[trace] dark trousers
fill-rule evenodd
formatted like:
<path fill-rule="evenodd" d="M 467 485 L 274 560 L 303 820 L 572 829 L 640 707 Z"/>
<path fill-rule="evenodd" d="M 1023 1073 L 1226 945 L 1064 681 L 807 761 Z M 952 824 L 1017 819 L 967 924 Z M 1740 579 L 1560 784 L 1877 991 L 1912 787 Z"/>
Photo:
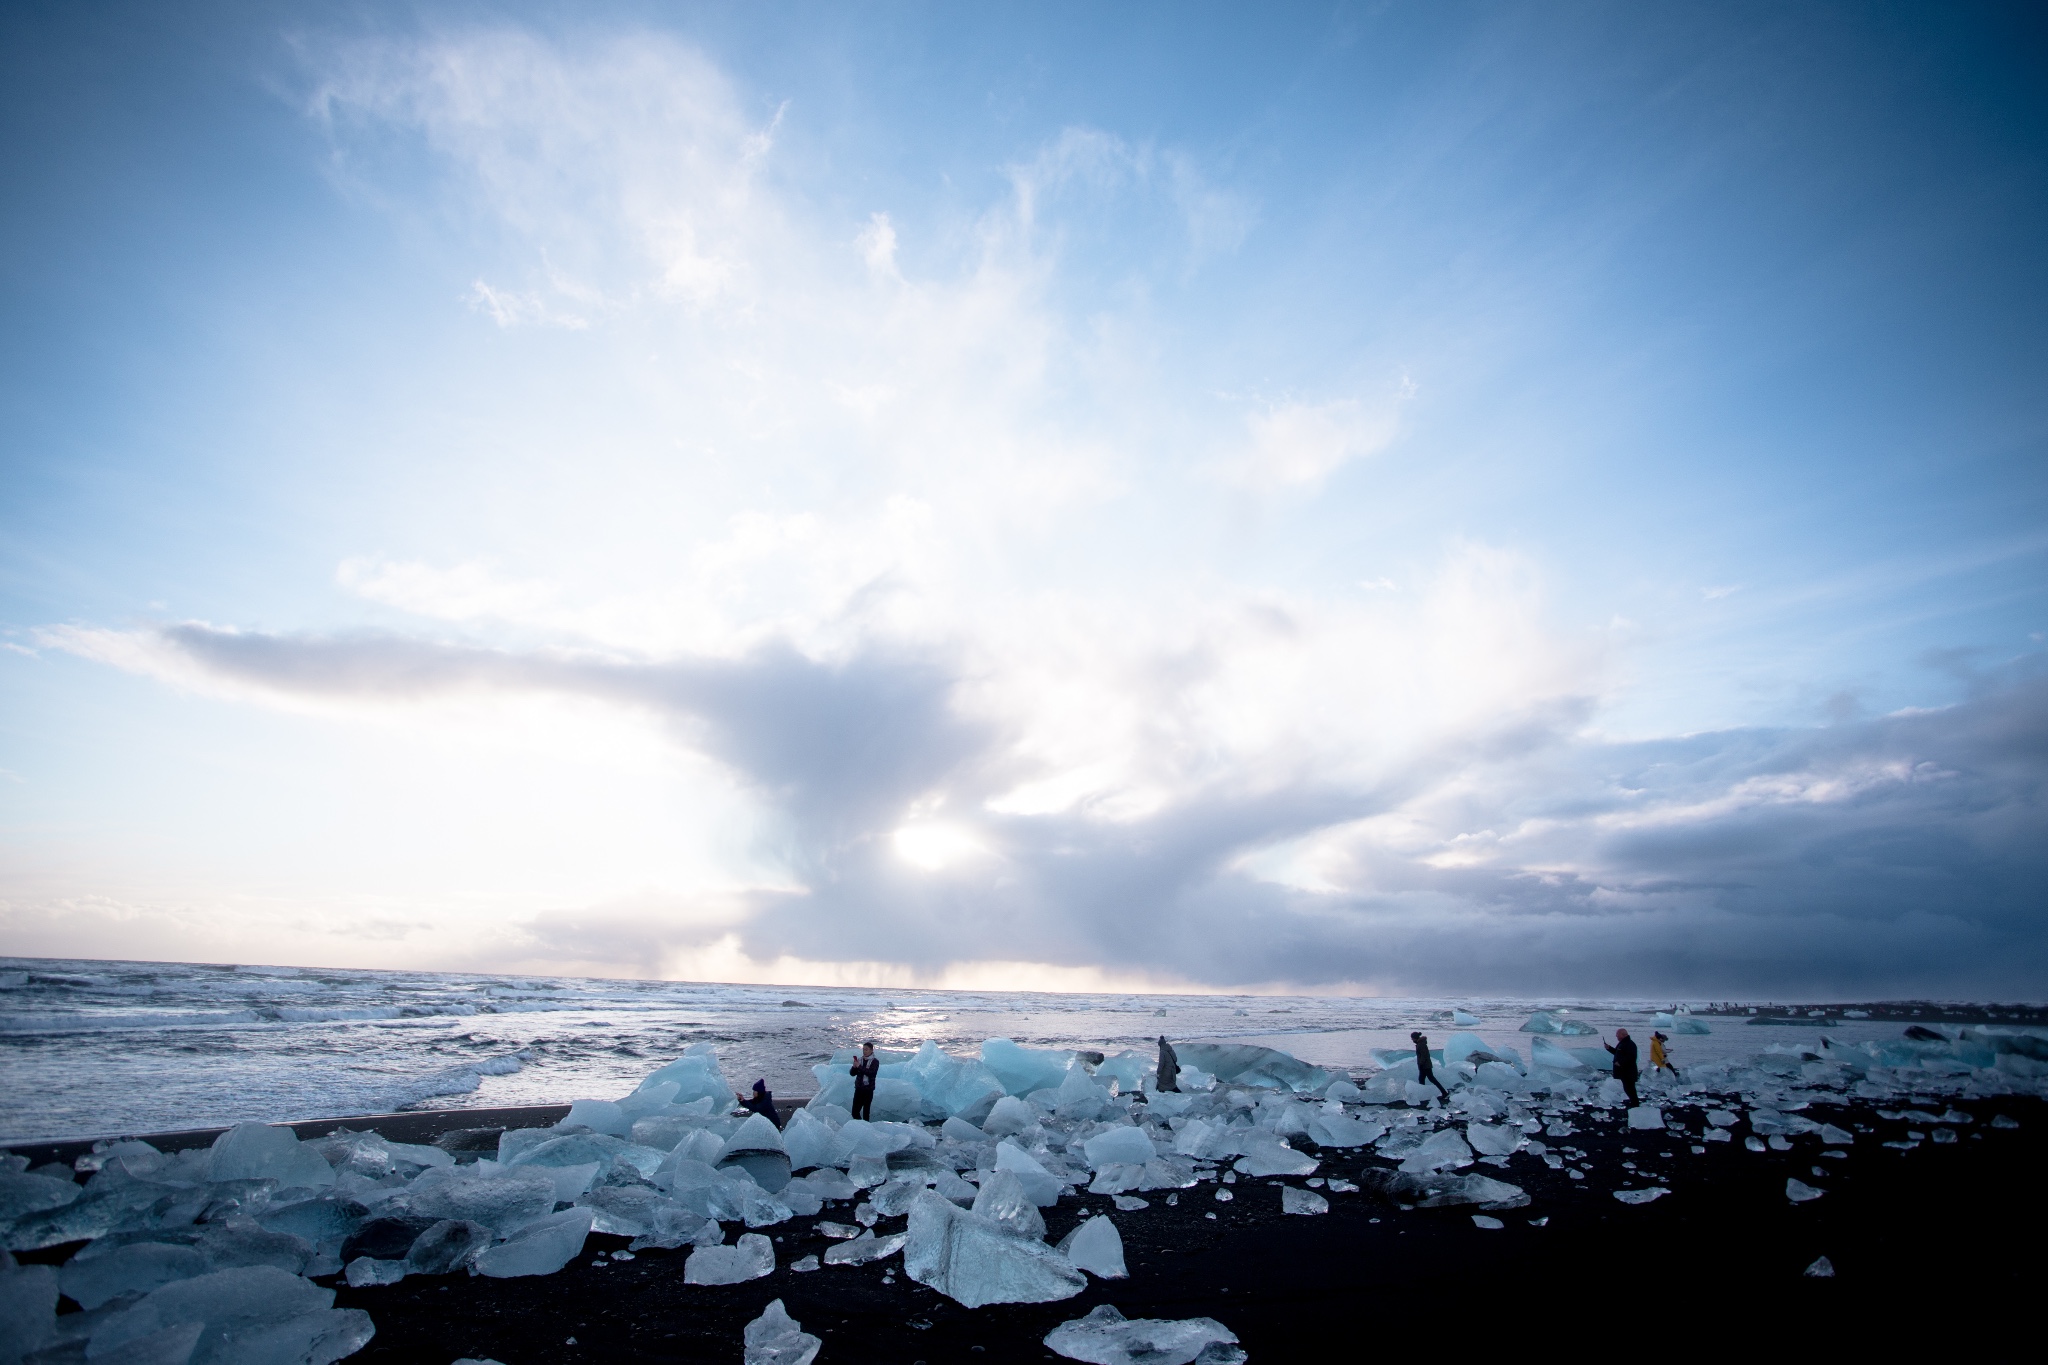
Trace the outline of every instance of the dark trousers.
<path fill-rule="evenodd" d="M 1419 1072 L 1420 1082 L 1434 1085 L 1439 1091 L 1444 1100 L 1448 1101 L 1448 1093 L 1434 1074 L 1433 1069 Z"/>
<path fill-rule="evenodd" d="M 1616 1078 L 1622 1081 L 1630 1106 L 1635 1106 L 1641 1104 L 1637 1092 L 1637 1077 L 1632 1074 L 1618 1077 Z"/>
<path fill-rule="evenodd" d="M 854 1092 L 851 1114 L 854 1119 L 870 1120 L 874 1089 L 856 1085 Z"/>

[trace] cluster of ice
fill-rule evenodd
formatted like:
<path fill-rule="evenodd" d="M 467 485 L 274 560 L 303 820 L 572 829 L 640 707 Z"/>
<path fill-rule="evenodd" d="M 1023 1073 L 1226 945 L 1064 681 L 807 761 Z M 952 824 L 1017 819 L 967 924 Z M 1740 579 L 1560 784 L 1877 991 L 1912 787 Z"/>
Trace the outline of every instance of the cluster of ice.
<path fill-rule="evenodd" d="M 632 1250 L 689 1248 L 683 1275 L 688 1284 L 737 1284 L 775 1271 L 774 1243 L 759 1230 L 849 1203 L 851 1222 L 817 1224 L 840 1242 L 806 1271 L 901 1257 L 907 1275 L 967 1305 L 1059 1300 L 1126 1273 L 1122 1236 L 1107 1214 L 1087 1218 L 1055 1247 L 1041 1211 L 1079 1190 L 1114 1197 L 1119 1212 L 1147 1207 L 1136 1195 L 1213 1184 L 1219 1202 L 1241 1176 L 1281 1183 L 1279 1211 L 1303 1216 L 1328 1210 L 1327 1196 L 1283 1182 L 1319 1171 L 1319 1151 L 1372 1151 L 1360 1181 L 1401 1207 L 1522 1208 L 1523 1188 L 1475 1169 L 1537 1159 L 1583 1180 L 1587 1163 L 1568 1143 L 1576 1127 L 1627 1105 L 1604 1050 L 1563 1047 L 1583 1026 L 1551 1011 L 1531 1017 L 1529 1056 L 1465 1030 L 1452 1033 L 1434 1059 L 1449 1100 L 1418 1082 L 1414 1054 L 1391 1050 L 1362 1084 L 1272 1050 L 1240 1044 L 1180 1044 L 1180 1091 L 1158 1092 L 1149 1057 L 1036 1049 L 993 1038 L 970 1060 L 932 1046 L 884 1056 L 872 1121 L 850 1117 L 850 1053 L 818 1067 L 821 1094 L 782 1128 L 739 1110 L 712 1048 L 698 1044 L 618 1100 L 582 1100 L 554 1127 L 508 1130 L 481 1160 L 347 1130 L 303 1142 L 289 1128 L 242 1124 L 203 1149 L 166 1153 L 136 1140 L 106 1145 L 78 1163 L 85 1183 L 0 1158 L 0 1226 L 8 1253 L 87 1242 L 61 1269 L 0 1263 L 0 1355 L 52 1348 L 176 1364 L 334 1361 L 360 1348 L 375 1331 L 364 1312 L 333 1309 L 333 1291 L 309 1281 L 338 1274 L 358 1288 L 451 1273 L 506 1277 L 553 1274 L 577 1258 L 592 1231 L 630 1238 Z M 1920 1125 L 1894 1147 L 1941 1140 L 1972 1119 L 1951 1100 L 2048 1091 L 2048 1037 L 2021 1029 L 1916 1027 L 1894 1043 L 1774 1045 L 1745 1061 L 1644 1078 L 1626 1127 L 1671 1142 L 1725 1142 L 1743 1121 L 1756 1151 L 1809 1143 L 1818 1154 L 1856 1142 L 1857 1134 L 1800 1113 L 1814 1103 L 1855 1097 L 1912 1106 L 1878 1113 Z M 1079 1359 L 1139 1359 L 1147 1333 L 1185 1324 L 1117 1324 L 1096 1312 L 1051 1346 Z M 805 1339 L 783 1318 L 749 1337 L 749 1359 L 799 1359 Z M 1669 1191 L 1657 1185 L 1612 1192 L 1625 1203 L 1648 1203 Z M 1790 1200 L 1817 1198 L 1823 1188 L 1790 1180 Z M 1330 1193 L 1355 1191 L 1349 1181 L 1310 1179 Z M 60 1293 L 85 1311 L 56 1315 Z"/>

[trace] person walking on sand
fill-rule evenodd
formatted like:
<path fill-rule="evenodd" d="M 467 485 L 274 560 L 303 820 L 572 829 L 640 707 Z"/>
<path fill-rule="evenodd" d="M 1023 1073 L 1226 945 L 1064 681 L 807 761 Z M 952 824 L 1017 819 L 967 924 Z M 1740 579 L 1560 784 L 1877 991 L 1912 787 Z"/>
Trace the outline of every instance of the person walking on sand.
<path fill-rule="evenodd" d="M 1177 1054 L 1164 1035 L 1158 1037 L 1158 1058 L 1155 1089 L 1161 1092 L 1178 1092 L 1177 1080 L 1179 1068 Z"/>
<path fill-rule="evenodd" d="M 1638 1077 L 1638 1049 L 1625 1028 L 1617 1028 L 1615 1044 L 1606 1044 L 1603 1038 L 1603 1045 L 1613 1058 L 1612 1073 L 1623 1084 L 1630 1107 L 1641 1104 L 1636 1089 Z"/>
<path fill-rule="evenodd" d="M 1411 1037 L 1416 1051 L 1418 1071 L 1418 1084 L 1425 1083 L 1432 1084 L 1437 1088 L 1445 1103 L 1448 1103 L 1448 1092 L 1435 1075 L 1433 1061 L 1431 1057 L 1426 1036 L 1421 1031 L 1411 1031 Z"/>
<path fill-rule="evenodd" d="M 1650 1056 L 1653 1078 L 1661 1071 L 1669 1071 L 1674 1080 L 1682 1082 L 1682 1077 L 1669 1059 L 1666 1047 L 1668 1040 L 1667 1036 L 1660 1032 L 1653 1032 L 1650 1047 Z"/>
<path fill-rule="evenodd" d="M 753 1084 L 751 1097 L 742 1102 L 744 1107 L 765 1117 L 780 1130 L 782 1124 L 771 1093 L 766 1086 L 765 1079 L 757 1079 Z"/>
<path fill-rule="evenodd" d="M 874 1043 L 868 1042 L 863 1044 L 863 1052 L 848 1071 L 854 1079 L 854 1090 L 851 1116 L 856 1119 L 871 1120 L 871 1109 L 876 1088 L 880 1062 L 874 1054 Z"/>

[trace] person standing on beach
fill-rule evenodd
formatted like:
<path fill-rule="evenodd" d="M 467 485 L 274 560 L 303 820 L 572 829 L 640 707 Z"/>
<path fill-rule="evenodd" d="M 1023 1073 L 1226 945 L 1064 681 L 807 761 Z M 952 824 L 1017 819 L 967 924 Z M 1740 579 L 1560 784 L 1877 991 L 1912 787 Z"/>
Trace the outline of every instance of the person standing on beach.
<path fill-rule="evenodd" d="M 1416 1051 L 1418 1071 L 1418 1084 L 1425 1083 L 1435 1085 L 1444 1101 L 1448 1103 L 1448 1093 L 1435 1075 L 1433 1061 L 1430 1054 L 1426 1035 L 1419 1031 L 1412 1031 L 1411 1036 Z"/>
<path fill-rule="evenodd" d="M 1666 1048 L 1667 1036 L 1660 1032 L 1653 1032 L 1650 1048 L 1650 1056 L 1653 1078 L 1658 1072 L 1668 1070 L 1674 1080 L 1682 1081 L 1680 1074 L 1670 1062 Z"/>
<path fill-rule="evenodd" d="M 851 1116 L 856 1119 L 871 1120 L 871 1109 L 876 1087 L 880 1063 L 874 1054 L 874 1043 L 868 1042 L 863 1044 L 863 1054 L 848 1071 L 854 1079 L 854 1091 Z"/>
<path fill-rule="evenodd" d="M 1178 1092 L 1177 1078 L 1179 1069 L 1177 1055 L 1165 1036 L 1161 1035 L 1158 1039 L 1158 1059 L 1155 1089 L 1162 1092 Z"/>
<path fill-rule="evenodd" d="M 1622 1082 L 1631 1108 L 1641 1103 L 1636 1090 L 1638 1075 L 1638 1049 L 1625 1028 L 1617 1028 L 1615 1044 L 1602 1044 L 1613 1057 L 1612 1070 L 1614 1077 Z"/>

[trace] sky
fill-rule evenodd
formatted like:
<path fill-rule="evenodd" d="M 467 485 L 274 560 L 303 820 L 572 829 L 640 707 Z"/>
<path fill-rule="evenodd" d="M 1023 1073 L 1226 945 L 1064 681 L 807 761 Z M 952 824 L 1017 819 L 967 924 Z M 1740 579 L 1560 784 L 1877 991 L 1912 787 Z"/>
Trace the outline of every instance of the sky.
<path fill-rule="evenodd" d="M 975 988 L 1791 998 L 2044 998 L 2048 952 L 2048 17 L 2028 5 L 383 4 L 11 5 L 0 26 L 0 953 Z"/>

